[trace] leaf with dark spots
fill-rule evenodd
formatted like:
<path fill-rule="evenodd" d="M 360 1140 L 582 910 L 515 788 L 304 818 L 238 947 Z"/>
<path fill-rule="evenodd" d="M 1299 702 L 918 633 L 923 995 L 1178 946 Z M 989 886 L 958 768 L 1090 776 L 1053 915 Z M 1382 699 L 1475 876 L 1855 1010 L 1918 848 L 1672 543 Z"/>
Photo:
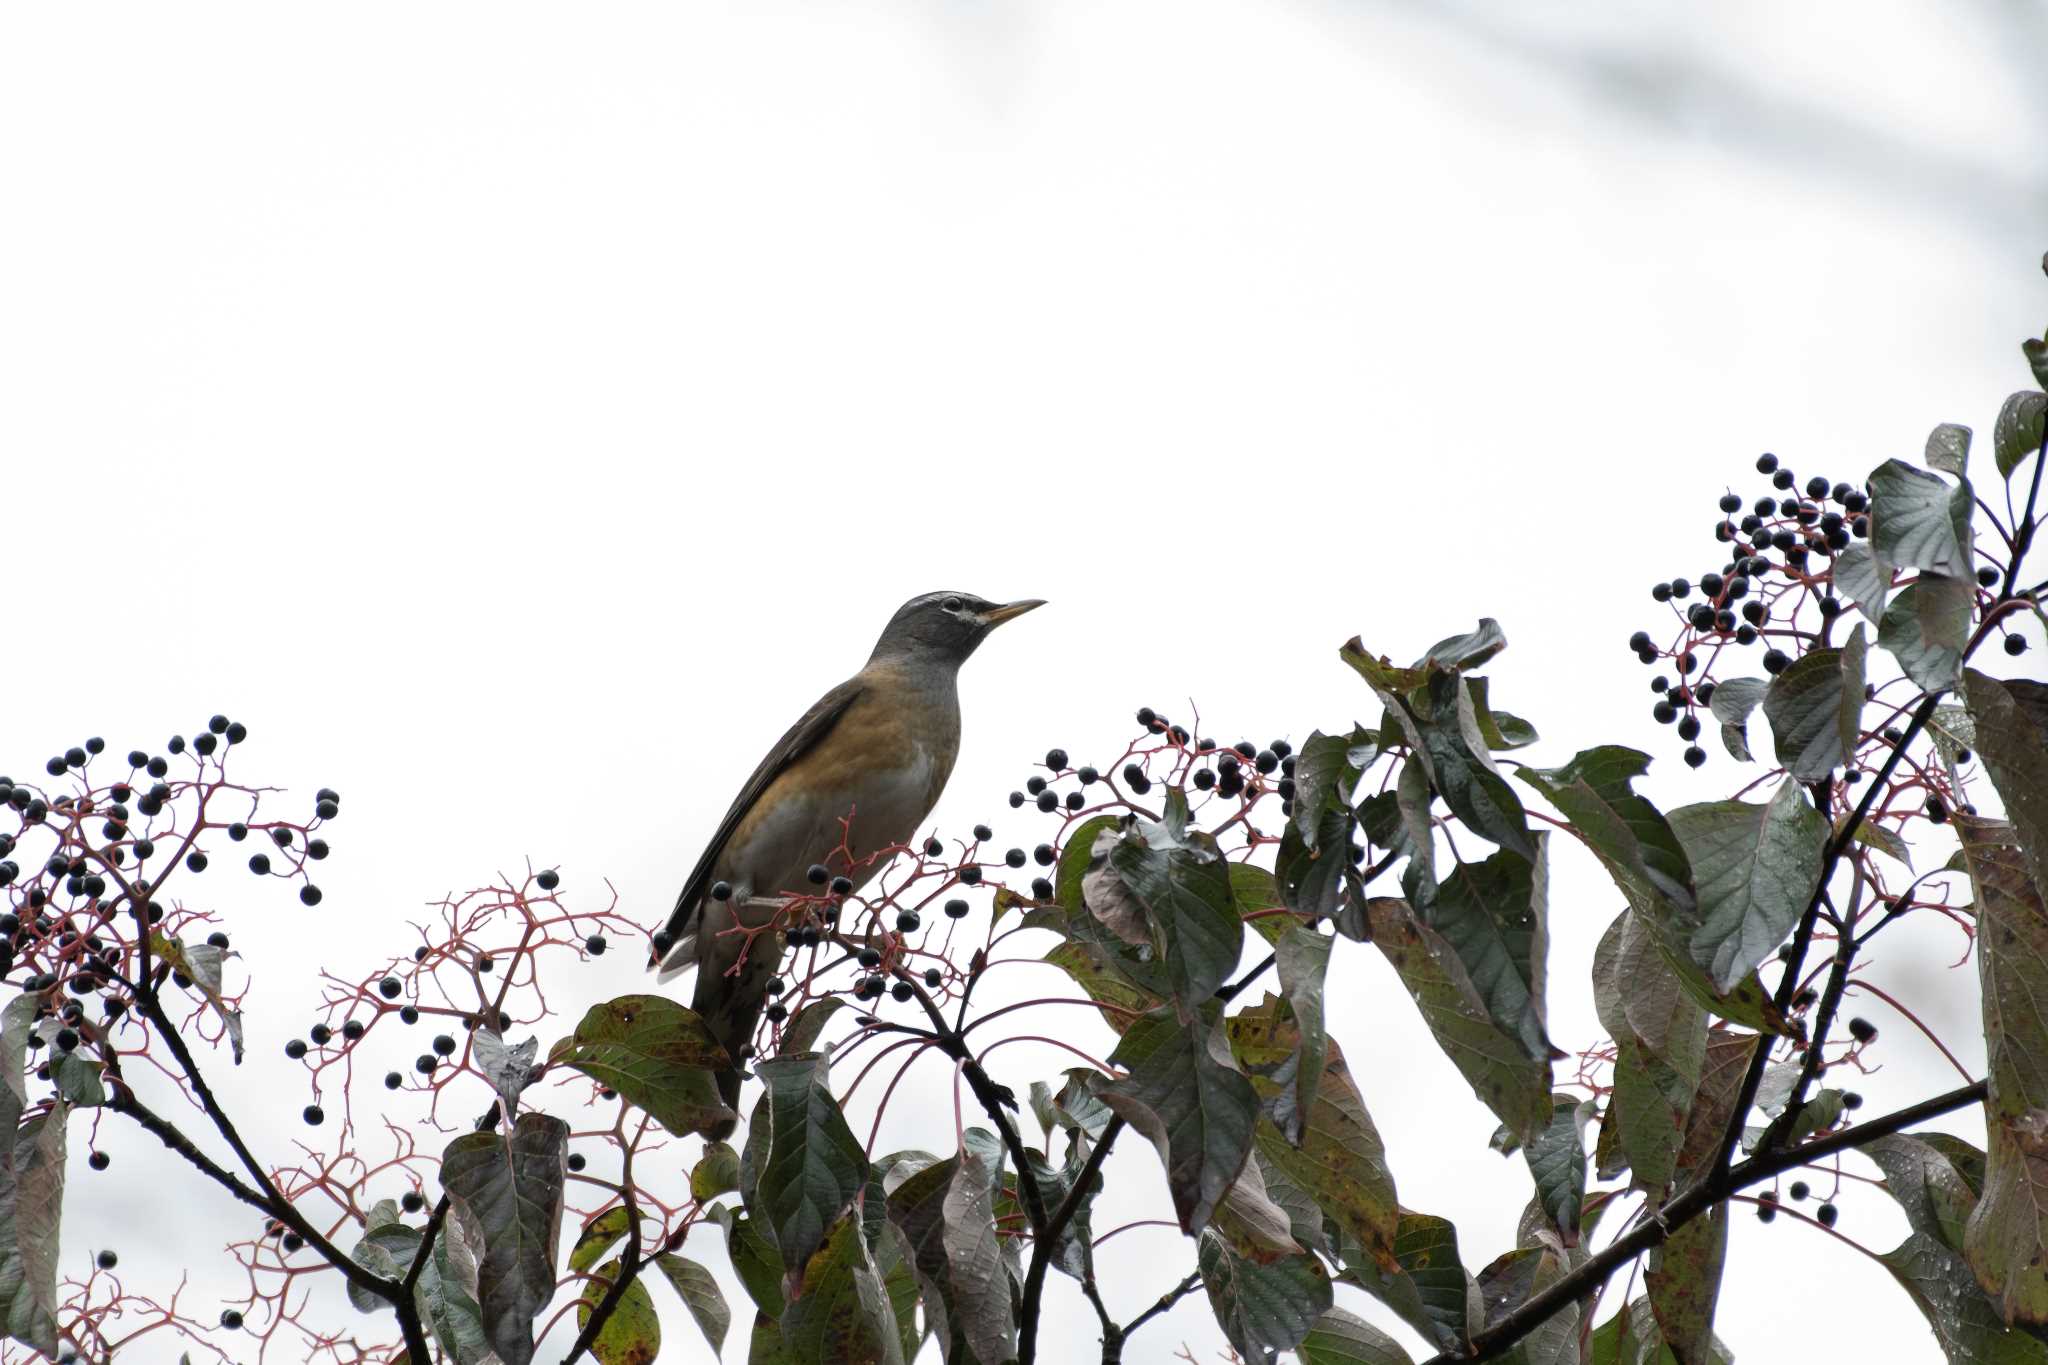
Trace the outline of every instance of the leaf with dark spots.
<path fill-rule="evenodd" d="M 1303 1365 L 1412 1365 L 1411 1357 L 1394 1339 L 1362 1319 L 1340 1308 L 1331 1308 L 1319 1318 L 1295 1349 Z"/>
<path fill-rule="evenodd" d="M 2036 891 L 2048 886 L 2048 688 L 2026 680 L 1996 681 L 1972 669 L 1964 677 L 1965 696 L 1981 759 L 2003 803 L 2017 843 L 2025 858 Z"/>
<path fill-rule="evenodd" d="M 1259 1104 L 1251 1082 L 1217 1051 L 1215 1035 L 1220 1026 L 1221 1008 L 1213 1003 L 1200 1007 L 1193 1027 L 1181 1023 L 1170 1011 L 1160 1010 L 1133 1021 L 1110 1060 L 1127 1074 L 1102 1089 L 1101 1099 L 1155 1146 L 1165 1167 L 1172 1200 L 1182 1229 L 1191 1234 L 1204 1227 L 1249 1155 Z"/>
<path fill-rule="evenodd" d="M 589 1350 L 600 1365 L 652 1365 L 659 1353 L 661 1340 L 658 1316 L 644 1281 L 636 1275 L 620 1296 L 611 1315 L 601 1324 Z M 620 1261 L 614 1259 L 596 1272 L 575 1311 L 579 1331 L 588 1325 L 593 1309 L 590 1305 L 607 1294 L 625 1270 Z"/>
<path fill-rule="evenodd" d="M 1107 1007 L 1099 1010 L 1103 1021 L 1119 1035 L 1128 1028 L 1131 1019 L 1160 1006 L 1159 998 L 1133 983 L 1120 972 L 1121 960 L 1104 946 L 1070 940 L 1057 944 L 1045 953 L 1043 960 L 1061 968 L 1089 998 Z"/>
<path fill-rule="evenodd" d="M 1677 1227 L 1650 1255 L 1644 1276 L 1652 1308 L 1668 1349 L 1680 1365 L 1712 1365 L 1716 1342 L 1712 1331 L 1727 1249 L 1729 1204 L 1723 1203 Z"/>
<path fill-rule="evenodd" d="M 1685 1132 L 1677 1156 L 1676 1171 L 1681 1176 L 1705 1169 L 1718 1158 L 1721 1145 L 1734 1117 L 1734 1108 L 1758 1043 L 1758 1035 L 1716 1031 L 1708 1035 L 1704 1063 L 1695 1093 L 1686 1114 Z"/>
<path fill-rule="evenodd" d="M 832 1361 L 837 1365 L 904 1365 L 904 1356 L 893 1304 L 861 1232 L 859 1218 L 848 1216 L 836 1221 L 819 1241 L 818 1248 L 801 1270 L 802 1293 L 783 1313 L 780 1326 L 783 1346 L 791 1363 Z"/>
<path fill-rule="evenodd" d="M 1977 953 L 1987 1059 L 1988 1095 L 1985 1104 L 1988 1158 L 1981 1198 L 1968 1221 L 1963 1250 L 1978 1280 L 2003 1319 L 2034 1325 L 2048 1323 L 2048 1282 L 2040 1268 L 2048 1253 L 2048 909 L 2021 849 L 1999 838 L 2009 827 L 1959 814 L 1956 819 L 1977 900 Z"/>
<path fill-rule="evenodd" d="M 731 1065 L 731 1059 L 696 1013 L 662 996 L 629 995 L 590 1008 L 571 1037 L 560 1040 L 550 1049 L 549 1064 L 574 1067 L 648 1113 L 676 1136 L 709 1131 L 736 1117 L 719 1097 L 714 1073 Z"/>
<path fill-rule="evenodd" d="M 1476 1286 L 1461 1262 L 1455 1226 L 1447 1219 L 1402 1208 L 1399 1212 L 1392 1265 L 1383 1265 L 1350 1243 L 1342 1246 L 1343 1279 L 1371 1293 L 1438 1348 L 1454 1355 L 1464 1354 L 1471 1336 L 1481 1323 L 1482 1307 Z"/>

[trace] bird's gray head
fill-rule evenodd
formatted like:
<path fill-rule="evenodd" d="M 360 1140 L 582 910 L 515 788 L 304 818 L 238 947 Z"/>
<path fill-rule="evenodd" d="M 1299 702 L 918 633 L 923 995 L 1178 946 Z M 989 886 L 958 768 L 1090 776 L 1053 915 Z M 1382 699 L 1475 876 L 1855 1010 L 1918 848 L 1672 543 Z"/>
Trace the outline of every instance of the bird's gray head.
<path fill-rule="evenodd" d="M 996 626 L 1044 604 L 1040 599 L 1029 599 L 1000 604 L 961 591 L 936 591 L 913 598 L 898 609 L 879 638 L 872 659 L 908 659 L 956 666 L 967 658 Z"/>

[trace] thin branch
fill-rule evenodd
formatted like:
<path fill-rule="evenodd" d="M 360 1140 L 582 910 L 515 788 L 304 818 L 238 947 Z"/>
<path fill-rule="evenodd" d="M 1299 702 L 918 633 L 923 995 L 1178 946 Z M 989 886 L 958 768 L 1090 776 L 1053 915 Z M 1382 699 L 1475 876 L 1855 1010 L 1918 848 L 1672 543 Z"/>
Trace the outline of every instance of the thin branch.
<path fill-rule="evenodd" d="M 1020 1320 L 1020 1365 L 1028 1365 L 1035 1352 L 1035 1339 L 1047 1269 L 1059 1239 L 1087 1199 L 1090 1190 L 1113 1144 L 1125 1127 L 1125 1121 L 1119 1116 L 1111 1119 L 1084 1164 L 1073 1187 L 1060 1205 L 1034 1234 L 1033 1249 L 1024 1284 Z M 1019 1169 L 1018 1184 L 1037 1183 L 1028 1170 Z"/>
<path fill-rule="evenodd" d="M 1468 1365 L 1502 1356 L 1525 1335 L 1571 1303 L 1603 1284 L 1614 1272 L 1644 1252 L 1662 1243 L 1671 1233 L 1739 1190 L 1770 1179 L 1785 1171 L 1892 1134 L 1914 1124 L 1983 1101 L 1987 1086 L 1980 1081 L 1789 1150 L 1762 1154 L 1722 1172 L 1712 1168 L 1698 1181 L 1614 1243 L 1509 1313 L 1494 1326 L 1475 1335 L 1469 1352 L 1439 1354 L 1424 1365 Z"/>

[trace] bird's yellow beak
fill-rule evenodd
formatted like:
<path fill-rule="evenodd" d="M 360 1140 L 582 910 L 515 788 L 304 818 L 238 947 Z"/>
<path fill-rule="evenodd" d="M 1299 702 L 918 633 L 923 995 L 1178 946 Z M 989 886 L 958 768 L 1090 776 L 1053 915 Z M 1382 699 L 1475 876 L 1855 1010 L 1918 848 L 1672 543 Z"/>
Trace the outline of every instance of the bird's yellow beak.
<path fill-rule="evenodd" d="M 1026 613 L 1045 604 L 1043 599 L 1023 599 L 996 607 L 987 612 L 983 618 L 988 625 L 994 626 Z"/>

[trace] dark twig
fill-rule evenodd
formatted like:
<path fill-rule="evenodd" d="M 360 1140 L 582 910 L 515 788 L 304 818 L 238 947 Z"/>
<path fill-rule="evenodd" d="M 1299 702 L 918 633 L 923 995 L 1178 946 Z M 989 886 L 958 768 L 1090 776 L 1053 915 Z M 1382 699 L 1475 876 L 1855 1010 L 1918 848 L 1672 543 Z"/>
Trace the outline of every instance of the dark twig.
<path fill-rule="evenodd" d="M 1120 1116 L 1110 1120 L 1079 1173 L 1075 1184 L 1061 1204 L 1034 1233 L 1033 1249 L 1024 1284 L 1019 1338 L 1032 1344 L 1028 1348 L 1020 1345 L 1020 1362 L 1028 1362 L 1035 1352 L 1035 1335 L 1047 1269 L 1060 1237 L 1087 1199 L 1089 1190 L 1113 1144 L 1126 1125 Z M 1037 1183 L 1027 1169 L 1019 1169 L 1018 1184 Z"/>
<path fill-rule="evenodd" d="M 1475 1335 L 1469 1352 L 1439 1354 L 1424 1365 L 1456 1365 L 1493 1359 L 1506 1353 L 1517 1341 L 1559 1311 L 1604 1284 L 1613 1273 L 1734 1192 L 1834 1153 L 1851 1149 L 1924 1121 L 1982 1101 L 1987 1087 L 1980 1081 L 1789 1150 L 1759 1155 L 1722 1172 L 1710 1168 L 1706 1175 L 1614 1243 L 1509 1313 L 1492 1327 Z"/>

